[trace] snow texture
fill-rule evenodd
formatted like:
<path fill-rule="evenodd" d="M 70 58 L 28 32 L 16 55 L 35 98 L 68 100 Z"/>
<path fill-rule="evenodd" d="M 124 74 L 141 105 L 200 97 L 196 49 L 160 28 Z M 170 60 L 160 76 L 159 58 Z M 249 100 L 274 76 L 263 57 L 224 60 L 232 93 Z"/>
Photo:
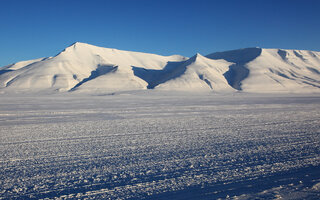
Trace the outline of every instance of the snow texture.
<path fill-rule="evenodd" d="M 198 54 L 190 58 L 177 55 L 169 56 L 162 56 L 153 54 L 125 51 L 99 47 L 88 44 L 77 42 L 67 48 L 56 56 L 34 60 L 21 62 L 0 68 L 0 93 L 42 93 L 49 94 L 60 92 L 102 94 L 123 91 L 133 91 L 150 89 L 172 91 L 202 91 L 225 92 L 230 93 L 239 91 L 255 93 L 320 93 L 320 53 L 315 51 L 273 49 L 251 48 L 215 53 L 205 56 Z"/>
<path fill-rule="evenodd" d="M 108 95 L 81 95 L 77 93 L 66 95 L 62 93 L 46 96 L 22 95 L 0 96 L 0 199 L 191 199 L 319 199 L 320 177 L 320 99 L 318 95 L 279 94 L 275 95 L 235 93 L 225 94 L 172 92 L 151 90 L 152 91 L 121 92 Z M 103 74 L 116 69 L 105 67 L 90 75 Z M 210 77 L 202 76 L 201 80 L 211 80 Z M 208 61 L 204 58 L 200 58 L 202 63 Z M 88 83 L 84 81 L 78 88 Z"/>

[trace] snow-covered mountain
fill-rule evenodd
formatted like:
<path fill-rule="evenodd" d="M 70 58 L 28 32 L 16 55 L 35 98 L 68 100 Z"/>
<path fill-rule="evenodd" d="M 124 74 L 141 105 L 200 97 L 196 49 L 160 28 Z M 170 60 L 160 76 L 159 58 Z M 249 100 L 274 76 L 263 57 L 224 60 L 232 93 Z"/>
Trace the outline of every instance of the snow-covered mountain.
<path fill-rule="evenodd" d="M 238 90 L 242 90 L 248 92 L 257 92 L 261 93 L 276 92 L 320 92 L 320 52 L 301 50 L 264 49 L 258 48 L 246 48 L 248 49 L 243 49 L 224 52 L 214 53 L 207 56 L 208 58 L 215 59 L 223 59 L 234 63 L 224 75 L 232 87 Z"/>
<path fill-rule="evenodd" d="M 264 93 L 281 92 L 320 92 L 320 53 L 312 51 L 251 48 L 215 53 L 204 56 L 197 54 L 190 58 L 177 55 L 169 56 L 162 56 L 153 54 L 125 51 L 114 49 L 104 48 L 77 42 L 67 48 L 57 55 L 52 57 L 20 62 L 0 68 L 0 92 L 62 92 L 106 93 L 110 92 L 151 89 L 158 90 L 208 91 L 225 92 L 239 91 Z"/>
<path fill-rule="evenodd" d="M 139 77 L 135 76 L 132 67 L 141 67 L 147 69 L 161 69 L 170 61 L 175 62 L 187 59 L 181 56 L 171 56 L 167 57 L 158 55 L 118 50 L 98 47 L 91 45 L 77 42 L 65 49 L 55 57 L 18 63 L 2 68 L 0 78 L 0 87 L 11 90 L 21 91 L 25 90 L 40 91 L 108 91 L 131 90 L 146 89 L 147 83 Z"/>

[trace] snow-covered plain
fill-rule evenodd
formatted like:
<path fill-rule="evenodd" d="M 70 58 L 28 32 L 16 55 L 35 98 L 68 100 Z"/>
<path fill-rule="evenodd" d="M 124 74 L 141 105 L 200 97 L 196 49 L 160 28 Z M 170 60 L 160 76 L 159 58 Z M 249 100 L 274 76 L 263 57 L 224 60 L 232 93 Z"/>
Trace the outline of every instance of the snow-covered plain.
<path fill-rule="evenodd" d="M 63 199 L 199 199 L 273 199 L 277 198 L 292 199 L 320 199 L 320 95 L 279 94 L 275 95 L 235 93 L 228 94 L 167 92 L 150 90 L 145 91 L 116 93 L 112 95 L 88 96 L 55 94 L 48 96 L 0 96 L 0 199 L 56 198 Z"/>

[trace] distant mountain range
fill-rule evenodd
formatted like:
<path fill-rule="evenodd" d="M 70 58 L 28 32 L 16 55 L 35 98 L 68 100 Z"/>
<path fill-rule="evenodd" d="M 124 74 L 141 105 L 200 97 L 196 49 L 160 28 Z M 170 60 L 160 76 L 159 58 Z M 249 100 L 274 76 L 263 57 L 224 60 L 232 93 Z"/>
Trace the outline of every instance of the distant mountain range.
<path fill-rule="evenodd" d="M 153 89 L 154 90 L 233 92 L 240 91 L 258 93 L 320 93 L 320 52 L 301 50 L 295 50 L 248 48 L 214 53 L 204 56 L 197 54 L 190 58 L 178 55 L 168 56 L 162 56 L 153 54 L 134 52 L 99 47 L 88 44 L 77 42 L 68 47 L 56 56 L 20 62 L 0 68 L 0 93 L 41 92 L 49 93 L 60 92 L 83 93 L 103 93 L 124 91 Z"/>

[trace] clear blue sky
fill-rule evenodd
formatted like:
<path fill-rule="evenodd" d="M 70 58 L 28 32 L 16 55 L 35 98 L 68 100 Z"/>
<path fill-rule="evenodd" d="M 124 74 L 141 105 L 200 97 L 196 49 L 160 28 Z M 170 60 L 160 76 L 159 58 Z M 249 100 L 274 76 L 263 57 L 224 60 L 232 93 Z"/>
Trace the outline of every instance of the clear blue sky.
<path fill-rule="evenodd" d="M 53 56 L 72 43 L 78 41 L 100 46 L 128 50 L 154 53 L 164 55 L 177 54 L 191 56 L 198 52 L 204 55 L 218 51 L 257 46 L 267 48 L 305 49 L 320 51 L 320 0 L 185 0 L 53 0 L 0 0 L 0 66 L 23 60 L 44 57 Z"/>

